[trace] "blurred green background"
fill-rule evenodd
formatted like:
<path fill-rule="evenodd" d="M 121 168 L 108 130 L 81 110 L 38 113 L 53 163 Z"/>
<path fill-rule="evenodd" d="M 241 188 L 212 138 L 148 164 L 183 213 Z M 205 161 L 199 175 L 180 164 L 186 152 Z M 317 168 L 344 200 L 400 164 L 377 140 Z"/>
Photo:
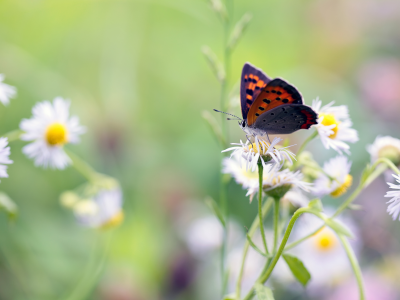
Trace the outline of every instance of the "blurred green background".
<path fill-rule="evenodd" d="M 11 144 L 13 164 L 9 168 L 9 178 L 2 180 L 0 186 L 19 206 L 19 217 L 10 224 L 5 214 L 0 214 L 0 299 L 72 299 L 83 278 L 89 288 L 83 299 L 213 299 L 202 294 L 201 286 L 207 286 L 207 280 L 197 268 L 198 262 L 182 263 L 187 284 L 174 279 L 177 268 L 174 264 L 190 256 L 175 221 L 190 212 L 187 203 L 201 203 L 208 194 L 218 201 L 221 151 L 201 116 L 202 111 L 219 107 L 220 88 L 200 50 L 203 45 L 209 45 L 220 58 L 223 52 L 223 29 L 208 0 L 164 0 L 154 1 L 86 0 L 0 0 L 0 73 L 5 74 L 7 83 L 18 88 L 18 96 L 6 107 L 0 107 L 1 132 L 6 133 L 18 127 L 21 119 L 30 117 L 32 107 L 36 102 L 60 96 L 71 100 L 71 109 L 88 129 L 80 144 L 69 147 L 99 171 L 117 178 L 123 186 L 125 222 L 112 232 L 103 233 L 80 227 L 70 212 L 60 206 L 58 198 L 62 191 L 75 188 L 86 180 L 72 168 L 62 171 L 38 169 L 21 153 L 22 141 Z M 365 147 L 379 134 L 398 137 L 400 101 L 400 3 L 396 0 L 344 0 L 260 1 L 234 1 L 234 23 L 247 11 L 254 17 L 232 56 L 230 89 L 237 84 L 243 64 L 248 61 L 261 68 L 271 77 L 283 77 L 298 87 L 308 105 L 318 96 L 326 104 L 332 101 L 349 106 L 350 114 L 361 140 L 352 147 L 353 173 L 357 182 L 361 170 L 370 159 Z M 386 270 L 384 264 L 400 264 L 398 222 L 393 222 L 385 212 L 386 206 L 383 196 L 387 188 L 383 179 L 379 179 L 359 200 L 365 200 L 365 209 L 355 214 L 357 221 L 377 231 L 373 242 L 365 238 L 361 261 L 364 269 L 377 264 L 387 282 L 395 282 L 399 271 Z M 229 186 L 229 211 L 241 226 L 249 226 L 256 213 L 256 203 L 249 204 L 242 189 L 233 182 Z M 333 150 L 326 151 L 316 139 L 309 147 L 319 162 L 336 155 Z M 237 142 L 245 136 L 235 122 L 231 122 L 229 142 Z M 105 265 L 98 274 L 94 271 L 103 251 L 107 251 Z M 310 133 L 300 132 L 291 136 L 291 144 L 298 144 Z M 239 99 L 232 112 L 240 114 Z M 218 273 L 217 256 L 211 264 Z M 330 201 L 336 206 L 340 200 Z"/>

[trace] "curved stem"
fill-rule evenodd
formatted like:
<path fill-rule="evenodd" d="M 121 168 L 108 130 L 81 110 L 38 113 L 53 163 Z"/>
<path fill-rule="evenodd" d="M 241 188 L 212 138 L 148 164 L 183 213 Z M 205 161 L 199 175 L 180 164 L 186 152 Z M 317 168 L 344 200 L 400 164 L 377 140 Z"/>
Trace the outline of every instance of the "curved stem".
<path fill-rule="evenodd" d="M 365 292 L 362 274 L 361 270 L 354 252 L 349 242 L 348 243 L 348 239 L 341 235 L 338 235 L 343 247 L 345 250 L 350 262 L 353 269 L 353 271 L 357 281 L 359 292 L 359 299 L 361 300 L 365 300 Z"/>
<path fill-rule="evenodd" d="M 244 267 L 248 250 L 250 245 L 248 241 L 246 240 L 243 251 L 242 260 L 236 286 L 236 298 L 240 300 L 241 288 L 241 283 L 243 275 Z M 270 196 L 264 204 L 262 208 L 262 220 L 265 218 L 271 207 L 274 200 Z M 255 234 L 256 230 L 260 223 L 260 218 L 257 216 L 254 220 L 247 234 L 251 237 Z"/>
<path fill-rule="evenodd" d="M 302 214 L 306 212 L 313 212 L 308 208 L 299 208 L 294 214 L 289 222 L 289 223 L 277 252 L 274 256 L 271 262 L 267 268 L 265 272 L 262 273 L 256 282 L 257 283 L 262 283 L 262 284 L 266 282 L 270 276 L 279 259 L 283 252 L 286 244 L 288 240 L 294 225 L 296 221 L 300 216 Z M 253 286 L 244 299 L 245 300 L 250 300 L 254 295 L 254 286 Z"/>
<path fill-rule="evenodd" d="M 261 162 L 258 163 L 259 183 L 258 203 L 258 205 L 259 225 L 265 251 L 265 252 L 268 256 L 269 253 L 266 239 L 265 234 L 263 223 L 262 206 L 262 199 L 263 175 L 263 166 Z"/>
<path fill-rule="evenodd" d="M 305 148 L 308 144 L 311 141 L 316 137 L 318 136 L 318 132 L 316 129 L 303 143 L 300 147 L 296 154 L 297 156 L 301 154 L 301 152 L 303 152 Z"/>
<path fill-rule="evenodd" d="M 364 183 L 360 182 L 360 184 L 357 188 L 345 202 L 340 206 L 332 217 L 332 218 L 337 216 L 341 214 L 359 195 L 364 188 L 368 186 L 388 168 L 385 166 L 380 166 L 373 171 L 367 178 Z M 285 249 L 285 252 L 295 247 L 306 240 L 313 236 L 325 226 L 323 225 L 311 233 L 300 239 L 288 245 Z M 388 163 L 385 159 L 381 160 L 381 159 L 374 164 L 372 169 L 381 163 Z M 396 167 L 392 164 L 396 169 Z"/>
<path fill-rule="evenodd" d="M 72 161 L 72 166 L 85 177 L 90 181 L 93 182 L 98 177 L 98 173 L 88 164 L 84 161 L 78 156 L 71 151 L 67 149 L 63 148 Z"/>

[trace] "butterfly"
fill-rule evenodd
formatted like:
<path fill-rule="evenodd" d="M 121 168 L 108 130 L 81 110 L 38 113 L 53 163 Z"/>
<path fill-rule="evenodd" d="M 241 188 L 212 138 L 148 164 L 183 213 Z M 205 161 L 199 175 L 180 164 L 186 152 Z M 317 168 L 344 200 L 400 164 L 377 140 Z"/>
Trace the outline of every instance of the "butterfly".
<path fill-rule="evenodd" d="M 262 70 L 255 67 L 249 63 L 245 63 L 242 70 L 240 90 L 241 108 L 243 119 L 237 117 L 240 125 L 246 134 L 252 136 L 268 134 L 289 134 L 301 129 L 309 129 L 312 125 L 317 124 L 318 115 L 312 108 L 304 104 L 302 97 L 297 89 L 282 79 L 276 78 L 271 80 Z"/>

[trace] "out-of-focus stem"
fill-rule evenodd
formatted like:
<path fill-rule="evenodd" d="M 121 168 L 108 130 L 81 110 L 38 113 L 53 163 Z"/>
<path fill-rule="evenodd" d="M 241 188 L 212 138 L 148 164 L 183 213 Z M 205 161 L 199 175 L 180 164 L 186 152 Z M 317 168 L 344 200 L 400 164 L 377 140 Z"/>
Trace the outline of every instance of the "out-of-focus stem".
<path fill-rule="evenodd" d="M 244 267 L 247 254 L 249 247 L 250 246 L 248 241 L 246 240 L 243 251 L 242 261 L 241 266 L 238 277 L 236 288 L 236 298 L 240 300 L 241 288 L 241 283 L 243 275 Z M 271 208 L 273 201 L 274 201 L 272 197 L 271 197 L 267 199 L 262 208 L 262 220 L 264 219 Z M 251 237 L 255 234 L 256 230 L 260 223 L 260 219 L 258 215 L 254 220 L 247 234 Z"/>
<path fill-rule="evenodd" d="M 359 299 L 361 300 L 365 300 L 365 292 L 362 274 L 358 261 L 352 248 L 347 238 L 341 235 L 338 235 L 343 247 L 345 250 L 350 262 L 353 269 L 354 274 L 356 278 L 359 291 Z"/>
<path fill-rule="evenodd" d="M 262 191 L 263 183 L 263 165 L 260 161 L 258 164 L 259 180 L 259 184 L 258 203 L 258 212 L 259 218 L 260 230 L 264 246 L 265 252 L 268 256 L 269 253 L 266 239 L 265 234 L 263 223 L 262 206 L 262 195 L 263 189 Z"/>

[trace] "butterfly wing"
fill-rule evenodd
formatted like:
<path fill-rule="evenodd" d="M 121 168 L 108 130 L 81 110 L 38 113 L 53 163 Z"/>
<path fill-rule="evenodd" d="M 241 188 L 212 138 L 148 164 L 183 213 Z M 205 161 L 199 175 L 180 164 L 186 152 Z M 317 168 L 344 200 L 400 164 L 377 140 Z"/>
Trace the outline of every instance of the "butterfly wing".
<path fill-rule="evenodd" d="M 302 96 L 297 90 L 297 89 L 282 79 L 276 78 L 268 83 L 262 90 L 251 106 L 248 112 L 247 117 L 247 124 L 250 126 L 254 124 L 259 116 L 268 111 L 276 107 L 287 104 L 303 104 Z"/>
<path fill-rule="evenodd" d="M 267 83 L 271 81 L 265 73 L 261 70 L 255 67 L 249 63 L 245 63 L 242 70 L 240 91 L 241 103 L 241 107 L 243 119 L 246 119 L 250 108 L 254 101 L 258 96 Z"/>
<path fill-rule="evenodd" d="M 263 130 L 270 134 L 289 134 L 294 132 L 300 129 L 309 129 L 313 125 L 318 123 L 317 120 L 318 116 L 316 112 L 310 107 L 302 104 L 283 104 L 265 112 L 258 117 L 255 122 L 253 127 Z"/>

